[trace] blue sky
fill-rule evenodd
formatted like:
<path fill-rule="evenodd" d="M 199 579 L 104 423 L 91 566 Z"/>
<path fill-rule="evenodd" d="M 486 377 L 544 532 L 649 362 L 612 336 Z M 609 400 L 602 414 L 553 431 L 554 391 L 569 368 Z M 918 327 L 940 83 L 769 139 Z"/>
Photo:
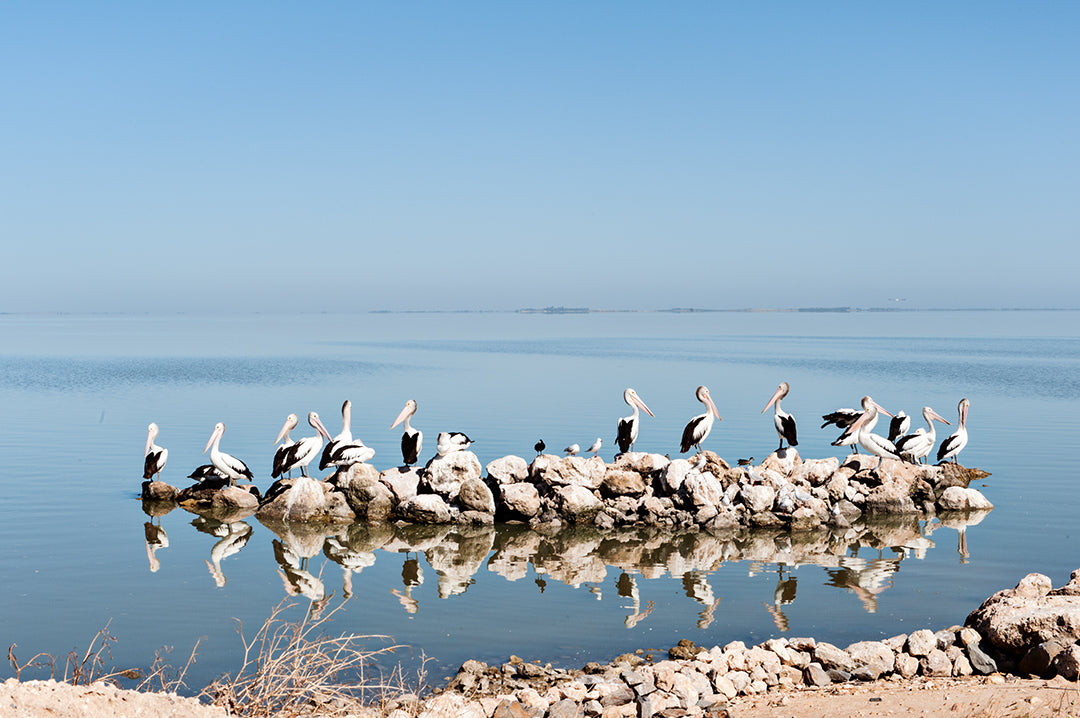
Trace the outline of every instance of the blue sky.
<path fill-rule="evenodd" d="M 0 222 L 6 269 L 0 288 L 0 311 L 292 311 L 458 308 L 506 309 L 551 305 L 640 308 L 694 307 L 882 306 L 902 296 L 910 307 L 1079 307 L 1076 273 L 1080 219 L 1080 7 L 1076 3 L 647 2 L 456 3 L 116 2 L 17 2 L 0 4 Z"/>

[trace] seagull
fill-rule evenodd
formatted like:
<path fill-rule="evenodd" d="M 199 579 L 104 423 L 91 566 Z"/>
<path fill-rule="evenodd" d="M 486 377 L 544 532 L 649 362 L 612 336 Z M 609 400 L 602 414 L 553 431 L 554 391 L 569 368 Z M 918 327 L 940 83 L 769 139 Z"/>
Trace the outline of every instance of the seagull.
<path fill-rule="evenodd" d="M 778 451 L 782 450 L 785 439 L 791 448 L 798 445 L 795 418 L 781 409 L 781 400 L 791 391 L 788 382 L 782 382 L 762 411 L 762 415 L 770 406 L 774 406 L 774 425 L 780 440 Z"/>
<path fill-rule="evenodd" d="M 595 441 L 586 451 L 588 453 L 592 453 L 594 457 L 598 456 L 598 453 L 602 446 L 602 440 L 599 436 Z"/>
<path fill-rule="evenodd" d="M 966 427 L 966 420 L 970 403 L 968 399 L 964 398 L 958 404 L 959 419 L 957 431 L 949 436 L 941 443 L 937 455 L 937 459 L 940 463 L 952 458 L 954 463 L 958 463 L 956 457 L 968 442 L 968 435 Z"/>
<path fill-rule="evenodd" d="M 630 451 L 638 436 L 640 420 L 639 409 L 643 410 L 651 416 L 655 416 L 632 388 L 627 388 L 624 392 L 624 401 L 633 408 L 633 413 L 629 416 L 621 418 L 618 423 L 616 443 L 623 454 Z"/>
<path fill-rule="evenodd" d="M 143 478 L 148 480 L 157 474 L 160 479 L 160 473 L 166 464 L 168 454 L 168 450 L 155 444 L 154 440 L 159 433 L 159 429 L 156 423 L 150 423 L 148 427 L 148 434 L 144 454 L 144 471 Z"/>
<path fill-rule="evenodd" d="M 565 448 L 564 451 L 567 456 L 576 456 L 580 451 L 579 445 L 575 443 Z"/>
<path fill-rule="evenodd" d="M 706 410 L 703 414 L 693 417 L 685 427 L 682 435 L 680 453 L 687 453 L 691 447 L 696 447 L 701 452 L 701 444 L 709 435 L 713 426 L 714 418 L 722 420 L 711 398 L 708 388 L 703 385 L 696 388 L 696 398 L 705 405 Z"/>

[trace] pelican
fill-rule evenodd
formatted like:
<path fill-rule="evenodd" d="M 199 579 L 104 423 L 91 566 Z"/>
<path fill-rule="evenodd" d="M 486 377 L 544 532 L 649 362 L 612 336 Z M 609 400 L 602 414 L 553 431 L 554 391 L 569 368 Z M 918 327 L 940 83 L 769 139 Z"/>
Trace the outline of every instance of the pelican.
<path fill-rule="evenodd" d="M 533 447 L 539 457 L 542 453 L 546 447 L 546 445 L 541 437 L 536 443 Z"/>
<path fill-rule="evenodd" d="M 592 453 L 594 457 L 598 456 L 598 453 L 602 446 L 602 438 L 598 437 L 593 443 L 586 451 L 588 453 Z"/>
<path fill-rule="evenodd" d="M 219 446 L 220 440 L 225 430 L 225 424 L 218 422 L 203 452 L 210 450 L 210 459 L 214 468 L 226 478 L 230 480 L 230 485 L 241 479 L 253 480 L 252 474 L 249 468 L 240 460 L 226 453 L 220 451 Z"/>
<path fill-rule="evenodd" d="M 885 410 L 868 396 L 864 396 L 862 402 L 866 409 L 860 417 L 847 431 L 857 435 L 858 444 L 871 455 L 879 457 L 879 461 L 875 469 L 880 468 L 883 458 L 900 458 L 895 446 L 884 437 L 873 433 L 867 428 L 868 424 L 872 425 L 876 419 L 879 412 L 893 416 Z"/>
<path fill-rule="evenodd" d="M 277 478 L 286 472 L 299 468 L 303 477 L 308 477 L 307 466 L 319 453 L 323 445 L 323 439 L 331 440 L 316 411 L 308 413 L 308 422 L 317 432 L 315 436 L 303 437 L 288 447 L 286 454 L 280 465 L 275 465 L 271 478 Z M 288 420 L 278 436 L 279 440 L 284 436 L 289 427 Z"/>
<path fill-rule="evenodd" d="M 196 480 L 200 483 L 208 479 L 225 479 L 229 478 L 222 473 L 212 464 L 205 464 L 197 467 L 188 477 Z"/>
<path fill-rule="evenodd" d="M 902 437 L 907 434 L 910 429 L 911 423 L 911 418 L 903 410 L 899 410 L 895 415 L 890 422 L 888 437 L 888 441 L 895 443 Z"/>
<path fill-rule="evenodd" d="M 273 460 L 272 469 L 272 476 L 277 476 L 285 472 L 283 468 L 288 461 L 289 451 L 295 443 L 289 435 L 289 432 L 297 426 L 299 422 L 298 416 L 294 413 L 290 413 L 287 417 L 285 422 L 275 441 L 275 446 L 279 440 L 281 443 L 276 450 Z"/>
<path fill-rule="evenodd" d="M 327 468 L 332 462 L 331 458 L 338 448 L 344 445 L 354 443 L 351 428 L 351 401 L 347 399 L 344 402 L 341 409 L 342 419 L 342 431 L 327 443 L 322 453 L 319 466 L 320 470 Z M 360 446 L 364 446 L 362 442 L 358 442 Z"/>
<path fill-rule="evenodd" d="M 913 463 L 918 463 L 930 454 L 936 439 L 936 434 L 933 422 L 937 421 L 947 424 L 951 424 L 931 408 L 927 406 L 922 408 L 922 413 L 927 425 L 927 430 L 919 428 L 916 432 L 902 436 L 895 443 L 896 448 L 903 458 L 910 457 Z"/>
<path fill-rule="evenodd" d="M 473 442 L 466 434 L 459 432 L 440 432 L 437 438 L 437 452 L 439 456 L 445 456 L 451 453 L 466 450 Z"/>
<path fill-rule="evenodd" d="M 696 389 L 696 398 L 705 405 L 706 409 L 705 413 L 693 417 L 685 427 L 682 436 L 680 453 L 687 453 L 691 447 L 696 447 L 701 452 L 701 443 L 707 438 L 711 431 L 714 422 L 714 418 L 722 420 L 711 398 L 708 388 L 702 385 Z"/>
<path fill-rule="evenodd" d="M 341 467 L 347 467 L 354 464 L 368 462 L 375 454 L 375 450 L 363 444 L 362 442 L 357 441 L 349 444 L 344 444 L 337 446 L 328 464 Z"/>
<path fill-rule="evenodd" d="M 420 430 L 411 427 L 410 422 L 411 417 L 417 412 L 418 406 L 415 400 L 411 399 L 406 402 L 404 407 L 392 424 L 390 430 L 404 421 L 404 432 L 401 439 L 401 451 L 405 465 L 410 466 L 416 463 L 422 447 L 422 440 L 423 436 Z"/>
<path fill-rule="evenodd" d="M 580 447 L 578 444 L 574 443 L 564 449 L 565 454 L 568 456 L 576 456 L 580 451 Z"/>
<path fill-rule="evenodd" d="M 966 426 L 966 420 L 970 401 L 964 397 L 958 404 L 958 430 L 943 441 L 939 447 L 937 457 L 939 464 L 951 458 L 956 463 L 958 453 L 967 445 L 968 437 Z"/>
<path fill-rule="evenodd" d="M 640 420 L 639 410 L 643 410 L 651 416 L 655 416 L 632 388 L 627 388 L 624 392 L 624 401 L 633 408 L 633 413 L 629 416 L 621 418 L 618 423 L 617 436 L 615 442 L 623 454 L 631 450 L 638 436 Z"/>
<path fill-rule="evenodd" d="M 843 429 L 847 428 L 858 419 L 862 411 L 849 408 L 841 408 L 822 416 L 823 422 L 820 428 L 824 428 L 832 423 L 839 428 Z"/>
<path fill-rule="evenodd" d="M 148 427 L 148 434 L 144 454 L 144 473 L 143 478 L 147 480 L 151 479 L 155 475 L 159 475 L 166 464 L 168 454 L 168 450 L 155 444 L 154 440 L 159 433 L 159 429 L 156 423 L 150 423 Z"/>
<path fill-rule="evenodd" d="M 783 449 L 783 442 L 787 441 L 790 447 L 798 446 L 795 418 L 782 410 L 780 402 L 791 391 L 788 382 L 782 382 L 762 411 L 762 415 L 770 406 L 774 406 L 774 425 L 780 440 L 777 452 Z"/>

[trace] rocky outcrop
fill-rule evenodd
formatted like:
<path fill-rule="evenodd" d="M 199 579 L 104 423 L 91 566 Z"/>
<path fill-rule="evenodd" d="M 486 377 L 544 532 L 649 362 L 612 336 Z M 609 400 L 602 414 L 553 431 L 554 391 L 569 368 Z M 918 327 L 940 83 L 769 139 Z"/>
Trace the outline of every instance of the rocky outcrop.
<path fill-rule="evenodd" d="M 256 515 L 260 520 L 306 522 L 350 522 L 356 519 L 356 514 L 349 506 L 344 493 L 337 490 L 334 485 L 307 477 L 301 477 L 294 479 L 282 479 L 271 486 L 264 501 L 259 507 Z"/>

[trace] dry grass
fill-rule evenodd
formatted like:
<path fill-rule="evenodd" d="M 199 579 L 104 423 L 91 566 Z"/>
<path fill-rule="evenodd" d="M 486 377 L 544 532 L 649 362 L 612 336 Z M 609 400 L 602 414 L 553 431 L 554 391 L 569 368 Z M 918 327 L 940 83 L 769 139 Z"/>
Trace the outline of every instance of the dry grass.
<path fill-rule="evenodd" d="M 199 697 L 226 710 L 233 716 L 278 716 L 285 718 L 318 712 L 320 716 L 352 713 L 358 705 L 382 704 L 407 692 L 406 682 L 399 668 L 384 676 L 374 664 L 376 659 L 402 647 L 389 645 L 373 650 L 366 646 L 372 641 L 388 641 L 388 637 L 347 633 L 327 635 L 328 624 L 344 603 L 326 613 L 314 616 L 308 611 L 296 622 L 286 621 L 282 616 L 293 604 L 284 602 L 276 607 L 254 636 L 246 637 L 239 622 L 237 629 L 244 646 L 243 662 L 236 674 L 218 679 L 204 689 Z M 417 677 L 419 683 L 423 683 L 424 673 L 422 667 Z"/>

